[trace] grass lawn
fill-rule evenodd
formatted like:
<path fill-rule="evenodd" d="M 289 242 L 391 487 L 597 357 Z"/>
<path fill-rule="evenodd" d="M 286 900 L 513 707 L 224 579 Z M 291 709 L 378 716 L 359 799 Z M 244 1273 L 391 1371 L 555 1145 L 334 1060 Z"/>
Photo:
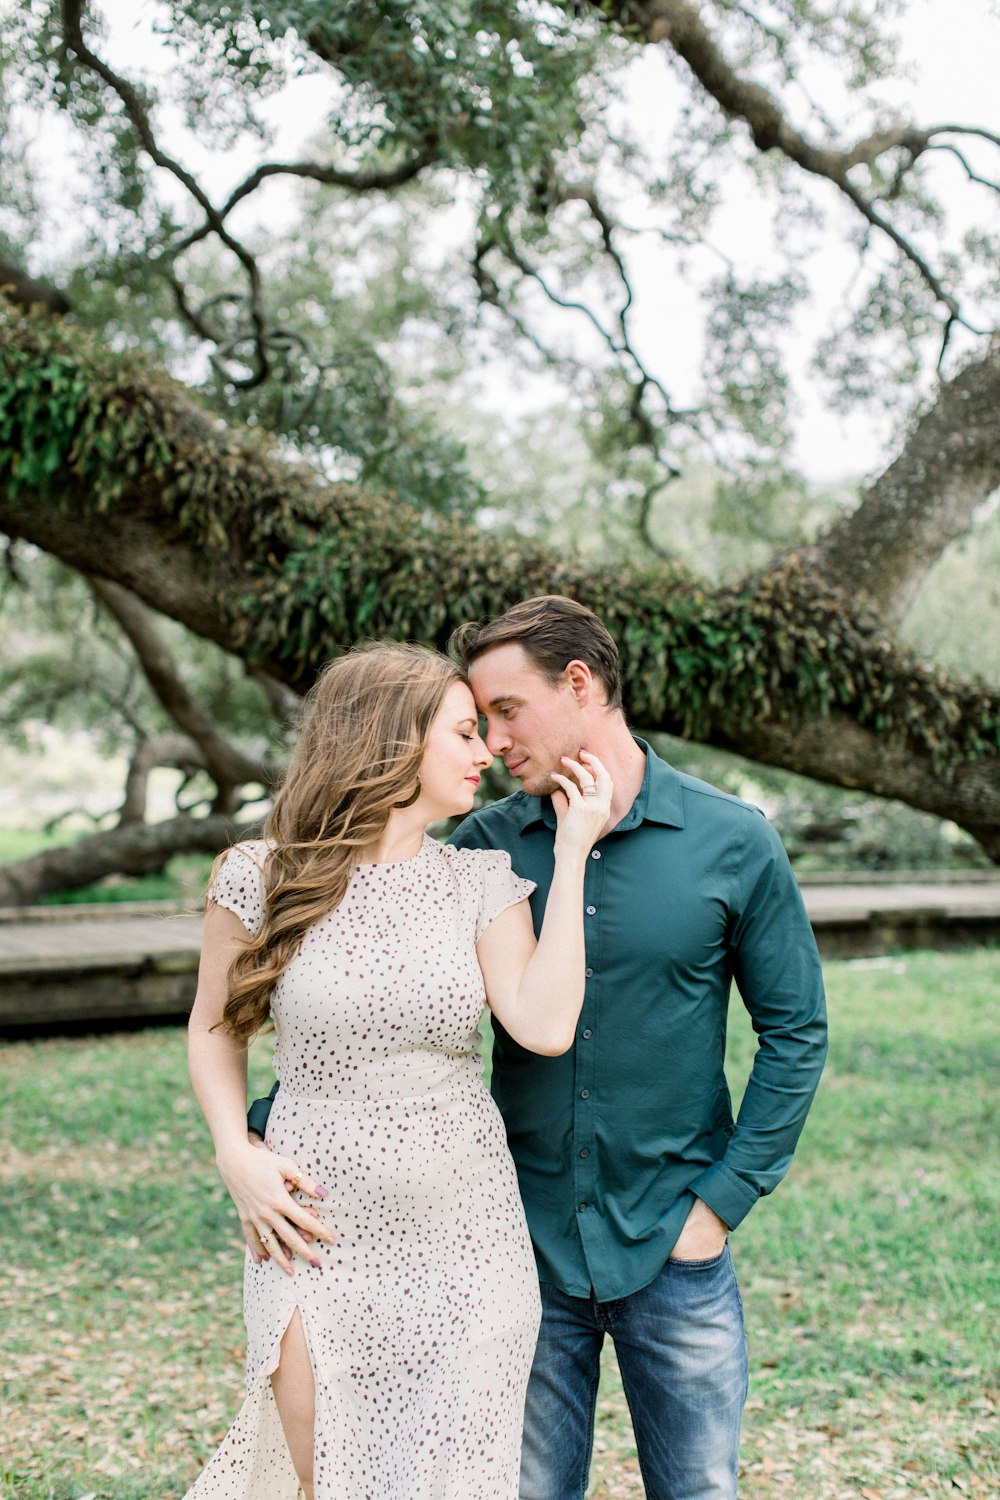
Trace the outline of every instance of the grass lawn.
<path fill-rule="evenodd" d="M 982 1496 L 1000 1494 L 1000 1455 L 996 1442 L 996 1008 L 1000 955 L 981 951 L 827 966 L 833 1037 L 830 1063 L 790 1177 L 733 1236 L 751 1343 L 751 1388 L 743 1439 L 741 1495 L 749 1500 L 892 1500 L 906 1496 Z M 167 1029 L 105 1037 L 0 1044 L 5 1267 L 0 1292 L 5 1407 L 0 1423 L 0 1498 L 12 1500 L 177 1500 L 218 1441 L 239 1404 L 242 1354 L 238 1248 L 234 1219 L 211 1167 L 208 1139 L 185 1081 L 183 1034 Z M 627 1413 L 609 1354 L 598 1417 L 591 1500 L 642 1496 Z M 732 1030 L 732 1076 L 737 1094 L 749 1064 L 753 1039 L 737 1001 Z M 269 1075 L 266 1049 L 254 1058 L 259 1082 Z"/>

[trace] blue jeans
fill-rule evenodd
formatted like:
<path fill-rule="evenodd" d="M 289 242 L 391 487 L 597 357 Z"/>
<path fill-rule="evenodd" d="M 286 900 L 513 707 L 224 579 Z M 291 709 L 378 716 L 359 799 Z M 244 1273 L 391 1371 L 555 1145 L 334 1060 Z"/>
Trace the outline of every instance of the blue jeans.
<path fill-rule="evenodd" d="M 552 1285 L 542 1284 L 542 1324 L 527 1393 L 519 1500 L 583 1500 L 590 1466 L 601 1347 L 607 1332 L 613 1339 L 630 1412 L 647 1500 L 735 1500 L 740 1422 L 747 1391 L 748 1363 L 741 1303 L 728 1245 L 718 1257 L 705 1261 L 669 1261 L 651 1284 L 621 1299 L 604 1303 L 568 1295 Z"/>

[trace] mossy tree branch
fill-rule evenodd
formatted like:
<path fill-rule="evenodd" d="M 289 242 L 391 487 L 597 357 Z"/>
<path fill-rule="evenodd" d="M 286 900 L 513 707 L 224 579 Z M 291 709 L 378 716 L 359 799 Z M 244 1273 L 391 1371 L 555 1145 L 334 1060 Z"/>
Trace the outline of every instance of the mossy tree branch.
<path fill-rule="evenodd" d="M 263 437 L 227 427 L 201 410 L 184 390 L 133 358 L 112 354 L 88 337 L 43 318 L 8 315 L 0 325 L 0 528 L 48 549 L 70 565 L 111 580 L 298 690 L 310 683 L 321 662 L 363 635 L 415 638 L 443 646 L 456 623 L 493 614 L 520 597 L 544 591 L 571 593 L 600 612 L 622 645 L 628 711 L 636 726 L 680 733 L 841 785 L 864 788 L 955 819 L 1000 862 L 1000 696 L 985 688 L 952 681 L 893 644 L 881 620 L 829 574 L 821 555 L 787 558 L 736 588 L 712 589 L 668 565 L 632 569 L 586 563 L 516 539 L 484 536 L 469 526 L 419 513 L 351 485 L 328 485 L 309 468 L 279 459 Z"/>

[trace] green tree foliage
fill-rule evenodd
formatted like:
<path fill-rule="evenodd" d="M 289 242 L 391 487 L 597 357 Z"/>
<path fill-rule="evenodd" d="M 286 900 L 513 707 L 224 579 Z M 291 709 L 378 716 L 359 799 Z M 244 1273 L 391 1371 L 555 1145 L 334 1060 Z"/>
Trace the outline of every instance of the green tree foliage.
<path fill-rule="evenodd" d="M 886 7 L 777 5 L 766 16 L 723 2 L 706 11 L 706 41 L 679 0 L 661 7 L 663 30 L 673 14 L 679 42 L 663 56 L 655 94 L 638 66 L 658 23 L 641 5 L 387 4 L 221 6 L 179 0 L 154 8 L 163 57 L 139 75 L 105 66 L 110 41 L 100 5 L 6 3 L 5 32 L 18 61 L 18 119 L 54 107 L 73 128 L 72 235 L 44 256 L 83 321 L 141 344 L 190 379 L 196 358 L 210 352 L 220 402 L 276 431 L 353 456 L 359 478 L 377 445 L 372 429 L 397 425 L 398 447 L 435 448 L 425 424 L 408 424 L 407 335 L 416 320 L 431 320 L 454 341 L 501 340 L 523 365 L 550 369 L 571 382 L 576 401 L 601 415 L 602 441 L 638 497 L 654 482 L 697 460 L 779 466 L 788 446 L 787 337 L 809 292 L 811 266 L 831 235 L 859 235 L 858 270 L 820 347 L 831 399 L 910 403 L 915 378 L 926 388 L 945 328 L 953 349 L 969 350 L 965 325 L 993 326 L 996 241 L 983 221 L 977 255 L 941 208 L 938 193 L 954 151 L 976 169 L 985 137 L 903 125 L 879 93 L 898 65 Z M 777 102 L 803 88 L 812 93 L 801 138 L 791 124 L 765 147 L 753 89 Z M 269 233 L 267 187 L 287 179 L 309 184 L 313 200 L 302 222 Z M 456 251 L 430 280 L 413 271 L 414 236 L 399 231 L 405 219 L 453 237 Z M 662 298 L 685 304 L 683 343 L 643 354 L 644 317 Z M 307 83 L 310 124 L 291 159 L 271 146 L 276 127 Z M 225 172 L 230 191 L 208 191 L 187 158 L 247 161 L 246 174 Z M 834 138 L 827 115 L 850 87 L 854 148 L 800 144 Z M 427 461 L 468 498 L 474 489 L 447 443 Z M 415 473 L 400 476 L 382 444 L 371 477 L 420 495 Z M 741 263 L 745 237 L 733 204 L 753 204 L 757 262 Z M 722 81 L 715 94 L 698 83 L 711 64 Z"/>
<path fill-rule="evenodd" d="M 885 5 L 662 0 L 471 3 L 220 6 L 169 0 L 151 7 L 156 45 L 132 56 L 112 8 L 77 0 L 1 0 L 0 131 L 18 169 L 0 221 L 0 280 L 10 274 L 15 306 L 0 323 L 0 525 L 118 583 L 301 688 L 325 657 L 362 633 L 404 634 L 442 642 L 450 625 L 535 590 L 562 587 L 599 607 L 622 641 L 632 719 L 954 816 L 999 855 L 998 707 L 990 686 L 958 681 L 900 646 L 894 635 L 927 571 L 971 525 L 1000 477 L 995 418 L 997 362 L 982 335 L 997 325 L 997 132 L 973 120 L 925 124 L 888 101 L 899 61 Z M 816 378 L 828 401 L 910 415 L 900 459 L 854 504 L 812 495 L 790 468 L 790 348 L 818 291 L 831 238 L 855 265 L 836 308 L 816 316 Z M 71 167 L 55 186 L 24 146 L 40 126 L 58 131 Z M 63 327 L 25 305 L 43 300 L 37 277 L 56 282 L 72 310 Z M 975 221 L 942 206 L 948 173 L 990 210 Z M 928 614 L 905 620 L 910 641 L 940 652 Z"/>

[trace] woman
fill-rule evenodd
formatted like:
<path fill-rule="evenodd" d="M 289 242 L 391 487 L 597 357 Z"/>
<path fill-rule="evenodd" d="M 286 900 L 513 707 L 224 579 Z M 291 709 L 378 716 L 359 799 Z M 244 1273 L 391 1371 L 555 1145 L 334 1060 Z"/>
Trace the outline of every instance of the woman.
<path fill-rule="evenodd" d="M 453 850 L 426 836 L 430 822 L 471 810 L 481 771 L 489 762 L 469 687 L 451 662 L 419 647 L 374 644 L 329 664 L 310 696 L 302 732 L 263 840 L 232 849 L 212 882 L 190 1038 L 190 1074 L 251 1247 L 245 1273 L 249 1395 L 238 1419 L 189 1496 L 207 1500 L 314 1500 L 516 1500 L 523 1399 L 539 1318 L 537 1278 L 502 1121 L 482 1082 L 476 1047 L 484 999 L 510 1034 L 529 1050 L 555 1055 L 571 1046 L 585 986 L 582 895 L 585 859 L 609 816 L 611 788 L 605 768 L 583 752 L 558 775 L 556 868 L 537 947 L 527 906 L 532 884 L 513 875 L 506 852 Z M 268 1151 L 248 1143 L 245 1124 L 246 1044 L 270 1018 L 276 1031 L 275 1070 L 281 1084 L 267 1127 Z"/>

